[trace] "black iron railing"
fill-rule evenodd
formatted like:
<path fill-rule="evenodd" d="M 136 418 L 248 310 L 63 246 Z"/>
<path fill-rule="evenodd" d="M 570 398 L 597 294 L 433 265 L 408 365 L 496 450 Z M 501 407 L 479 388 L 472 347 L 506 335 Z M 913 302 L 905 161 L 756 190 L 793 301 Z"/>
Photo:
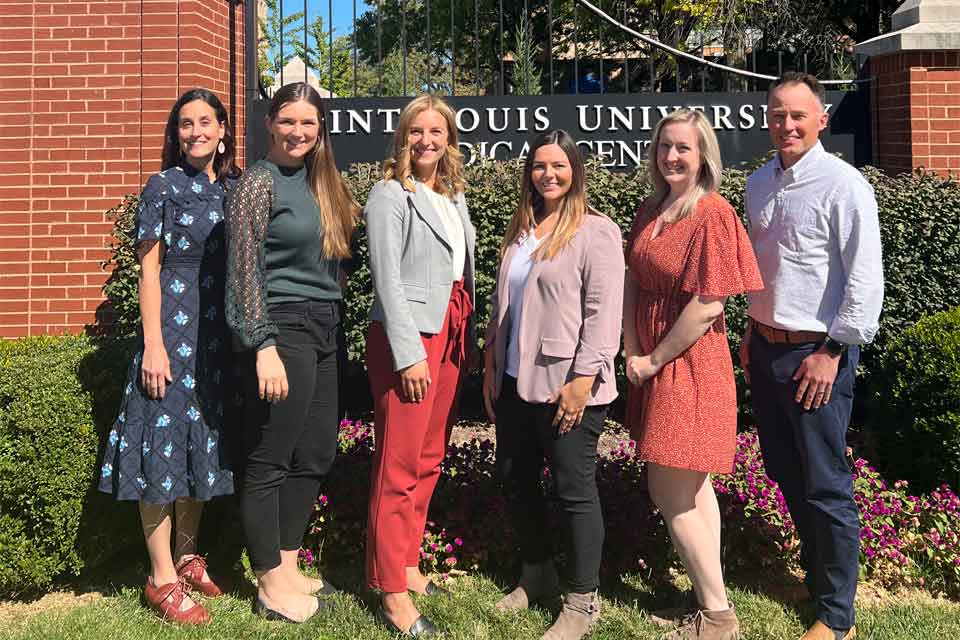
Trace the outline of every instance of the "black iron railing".
<path fill-rule="evenodd" d="M 246 0 L 247 30 L 248 62 L 247 82 L 255 96 L 268 96 L 273 87 L 314 76 L 316 83 L 341 97 L 402 96 L 428 91 L 449 95 L 491 95 L 545 93 L 629 93 L 634 92 L 763 90 L 769 80 L 788 68 L 807 70 L 851 88 L 856 87 L 860 64 L 841 40 L 817 50 L 786 50 L 769 47 L 770 34 L 748 33 L 736 52 L 718 30 L 686 30 L 666 44 L 650 26 L 641 24 L 632 0 L 530 0 L 506 2 L 502 0 L 371 0 L 337 0 L 336 13 L 333 0 L 320 1 Z M 336 35 L 335 20 L 344 11 L 351 17 L 349 33 Z M 302 77 L 291 77 L 283 68 L 296 56 L 303 61 Z"/>

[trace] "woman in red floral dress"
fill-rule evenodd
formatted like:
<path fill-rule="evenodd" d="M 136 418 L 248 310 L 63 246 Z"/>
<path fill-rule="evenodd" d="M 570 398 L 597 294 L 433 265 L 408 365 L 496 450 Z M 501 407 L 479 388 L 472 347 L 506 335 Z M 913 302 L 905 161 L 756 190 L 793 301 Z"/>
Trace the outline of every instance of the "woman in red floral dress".
<path fill-rule="evenodd" d="M 626 418 L 640 458 L 647 461 L 649 493 L 662 513 L 675 546 L 693 582 L 697 603 L 668 639 L 714 638 L 728 640 L 739 637 L 739 625 L 723 583 L 720 556 L 720 516 L 709 473 L 730 473 L 733 468 L 737 414 L 736 390 L 723 313 L 726 296 L 763 288 L 750 241 L 734 209 L 716 192 L 721 180 L 720 152 L 714 133 L 703 113 L 682 109 L 661 120 L 654 133 L 649 172 L 656 192 L 640 206 L 628 240 L 624 324 L 627 376 L 631 383 Z"/>

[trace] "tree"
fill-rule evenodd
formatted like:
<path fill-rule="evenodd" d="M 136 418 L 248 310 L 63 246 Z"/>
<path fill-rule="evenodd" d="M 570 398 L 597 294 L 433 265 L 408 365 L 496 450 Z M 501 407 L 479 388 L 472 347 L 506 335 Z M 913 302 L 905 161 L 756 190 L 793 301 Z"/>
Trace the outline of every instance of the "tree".
<path fill-rule="evenodd" d="M 354 36 L 363 59 L 372 67 L 390 51 L 418 51 L 423 54 L 426 74 L 432 78 L 455 61 L 458 83 L 496 88 L 503 56 L 512 55 L 521 67 L 529 56 L 520 55 L 524 32 L 532 34 L 531 43 L 542 43 L 534 61 L 544 73 L 552 59 L 554 89 L 564 90 L 573 67 L 571 55 L 576 49 L 580 70 L 617 67 L 625 52 L 632 60 L 645 59 L 641 64 L 630 64 L 630 87 L 666 90 L 690 80 L 675 56 L 639 42 L 637 38 L 594 15 L 577 0 L 432 0 L 422 0 L 373 0 L 372 8 L 358 18 Z M 722 43 L 724 60 L 730 66 L 748 67 L 748 51 L 759 52 L 758 71 L 775 73 L 781 52 L 785 68 L 806 66 L 819 75 L 853 74 L 852 44 L 887 31 L 899 0 L 777 0 L 591 0 L 595 4 L 631 28 L 681 51 L 698 52 L 701 39 Z M 451 11 L 455 29 L 451 32 Z"/>
<path fill-rule="evenodd" d="M 258 67 L 261 93 L 275 84 L 282 68 L 295 56 L 298 46 L 302 51 L 303 23 L 303 11 L 281 18 L 277 0 L 264 0 L 265 13 L 258 16 Z"/>
<path fill-rule="evenodd" d="M 326 88 L 338 96 L 347 96 L 354 95 L 354 71 L 351 39 L 346 36 L 336 36 L 331 39 L 331 33 L 325 28 L 323 17 L 317 16 L 307 27 L 307 49 L 302 41 L 293 44 L 296 53 L 317 76 L 321 87 Z M 356 68 L 356 95 L 368 95 L 375 82 L 372 70 L 359 61 Z"/>
<path fill-rule="evenodd" d="M 509 52 L 524 13 L 523 2 L 516 0 L 464 0 L 434 1 L 430 3 L 428 21 L 427 0 L 381 0 L 370 4 L 377 5 L 358 18 L 355 30 L 356 42 L 363 58 L 372 66 L 389 52 L 419 52 L 423 59 L 424 73 L 432 86 L 435 77 L 444 78 L 438 82 L 449 85 L 450 65 L 455 63 L 456 85 L 465 87 L 472 94 L 476 85 L 492 85 L 493 73 L 499 70 L 501 45 L 499 4 L 503 6 L 503 54 Z M 531 11 L 531 29 L 538 37 L 546 32 L 545 18 Z M 533 0 L 530 5 L 541 5 L 545 17 L 546 0 Z M 451 12 L 455 21 L 451 38 Z M 478 60 L 480 68 L 479 78 L 477 74 Z"/>
<path fill-rule="evenodd" d="M 542 91 L 542 81 L 541 72 L 536 62 L 541 52 L 541 48 L 536 42 L 533 35 L 529 29 L 529 24 L 525 17 L 521 19 L 520 27 L 515 34 L 515 42 L 516 62 L 514 67 L 512 81 L 515 95 L 540 95 Z"/>

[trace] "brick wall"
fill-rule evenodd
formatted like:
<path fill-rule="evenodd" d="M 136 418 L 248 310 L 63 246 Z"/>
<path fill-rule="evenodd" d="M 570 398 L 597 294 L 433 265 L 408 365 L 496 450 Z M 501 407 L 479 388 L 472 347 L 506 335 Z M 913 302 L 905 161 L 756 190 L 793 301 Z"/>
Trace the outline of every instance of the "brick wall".
<path fill-rule="evenodd" d="M 877 165 L 888 172 L 897 173 L 923 167 L 945 175 L 949 172 L 960 177 L 960 51 L 944 52 L 904 52 L 875 58 L 870 61 L 874 95 L 874 136 Z"/>
<path fill-rule="evenodd" d="M 201 85 L 218 93 L 231 114 L 239 141 L 244 140 L 243 4 L 228 0 L 29 0 L 17 2 L 0 1 L 0 338 L 85 330 L 106 313 L 100 288 L 107 276 L 100 264 L 108 255 L 111 224 L 104 214 L 126 194 L 138 191 L 149 175 L 159 169 L 164 126 L 170 106 L 185 89 Z"/>

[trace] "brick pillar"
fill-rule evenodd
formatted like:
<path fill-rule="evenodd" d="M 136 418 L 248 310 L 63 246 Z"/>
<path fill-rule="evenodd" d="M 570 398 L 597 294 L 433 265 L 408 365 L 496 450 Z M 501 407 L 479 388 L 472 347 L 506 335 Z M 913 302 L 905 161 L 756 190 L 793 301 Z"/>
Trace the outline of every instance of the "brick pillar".
<path fill-rule="evenodd" d="M 891 174 L 922 168 L 960 177 L 960 0 L 907 0 L 894 14 L 892 32 L 858 45 L 857 52 L 870 56 L 869 65 L 872 87 L 875 164 Z"/>
<path fill-rule="evenodd" d="M 169 108 L 184 89 L 203 85 L 219 94 L 234 119 L 241 155 L 245 111 L 243 13 L 245 4 L 230 0 L 0 0 L 0 241 L 0 337 L 85 330 L 105 311 L 101 288 L 108 275 L 100 265 L 108 257 L 112 226 L 104 212 L 119 203 L 125 193 L 137 193 L 148 176 L 159 168 L 163 129 Z"/>

